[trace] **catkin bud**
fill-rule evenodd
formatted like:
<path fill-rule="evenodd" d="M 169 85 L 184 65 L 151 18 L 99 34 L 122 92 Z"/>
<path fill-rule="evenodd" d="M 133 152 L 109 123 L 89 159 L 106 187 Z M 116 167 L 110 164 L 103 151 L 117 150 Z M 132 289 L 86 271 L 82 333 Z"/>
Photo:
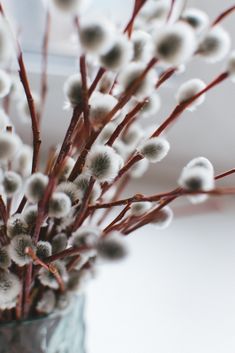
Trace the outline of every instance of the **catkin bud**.
<path fill-rule="evenodd" d="M 194 191 L 198 191 L 200 190 L 205 191 L 209 191 L 213 189 L 214 187 L 214 177 L 212 173 L 210 171 L 203 167 L 197 166 L 189 168 L 187 167 L 186 166 L 183 170 L 181 174 L 178 182 L 181 187 L 187 190 Z"/>
<path fill-rule="evenodd" d="M 233 51 L 230 55 L 229 59 L 228 60 L 227 66 L 227 70 L 229 74 L 232 81 L 235 82 L 235 51 Z"/>
<path fill-rule="evenodd" d="M 92 124 L 94 128 L 98 128 L 102 127 L 105 123 L 106 122 L 105 120 L 108 113 L 114 108 L 117 103 L 117 99 L 111 95 L 107 94 L 103 94 L 99 92 L 94 92 L 90 100 L 90 113 L 89 117 Z"/>
<path fill-rule="evenodd" d="M 50 217 L 61 218 L 67 216 L 71 209 L 71 203 L 70 199 L 65 193 L 61 192 L 54 192 L 49 202 L 49 209 L 48 214 Z"/>
<path fill-rule="evenodd" d="M 121 163 L 122 159 L 114 150 L 114 149 L 108 146 L 97 146 L 93 149 L 92 149 L 88 155 L 86 165 L 89 174 L 95 178 L 100 182 L 109 181 L 116 177 L 121 167 Z"/>
<path fill-rule="evenodd" d="M 19 137 L 16 134 L 5 131 L 3 132 L 4 131 L 0 132 L 0 160 L 3 161 L 12 160 L 15 156 L 19 150 L 21 146 L 21 141 Z"/>
<path fill-rule="evenodd" d="M 164 62 L 171 65 L 179 65 L 184 63 L 190 59 L 195 51 L 196 47 L 196 42 L 195 33 L 189 25 L 182 23 L 178 22 L 178 23 L 157 29 L 153 39 L 154 43 L 155 52 L 155 56 Z"/>
<path fill-rule="evenodd" d="M 116 37 L 110 49 L 104 54 L 100 57 L 100 61 L 102 66 L 103 66 L 107 69 L 114 71 L 118 71 L 122 68 L 132 59 L 133 53 L 133 46 L 132 44 L 125 35 L 120 36 Z"/>
<path fill-rule="evenodd" d="M 210 30 L 202 40 L 199 45 L 197 53 L 209 62 L 214 63 L 223 60 L 228 53 L 230 49 L 231 45 L 231 40 L 229 35 L 227 31 L 226 31 L 220 26 L 218 25 L 214 27 L 210 29 Z"/>
<path fill-rule="evenodd" d="M 11 258 L 17 265 L 21 267 L 31 262 L 31 260 L 30 256 L 26 253 L 26 249 L 29 248 L 34 248 L 34 246 L 31 238 L 29 235 L 21 234 L 22 235 L 17 235 L 12 239 L 10 244 L 9 247 L 9 253 Z"/>
<path fill-rule="evenodd" d="M 9 238 L 12 238 L 16 236 L 16 235 L 27 234 L 28 232 L 28 226 L 24 220 L 24 219 L 21 214 L 15 214 L 8 219 L 7 226 L 7 234 Z"/>
<path fill-rule="evenodd" d="M 124 245 L 123 237 L 118 232 L 114 232 L 109 235 L 105 237 L 102 238 L 98 241 L 97 248 L 98 255 L 101 259 L 109 261 L 115 261 L 123 259 L 127 254 L 127 250 L 125 246 Z"/>
<path fill-rule="evenodd" d="M 84 247 L 94 247 L 100 234 L 100 230 L 97 228 L 84 226 L 80 228 L 75 232 L 73 233 L 71 238 L 70 240 L 70 244 L 74 247 L 79 247 L 77 248 Z"/>
<path fill-rule="evenodd" d="M 32 160 L 33 154 L 32 147 L 27 145 L 22 145 L 19 152 L 17 155 L 17 159 L 16 157 L 13 162 L 14 170 L 24 177 L 29 176 L 31 172 L 32 164 Z"/>
<path fill-rule="evenodd" d="M 43 285 L 52 289 L 56 289 L 55 290 L 59 289 L 59 284 L 53 273 L 44 268 L 41 268 L 39 272 L 39 279 L 42 284 Z M 61 277 L 63 281 L 63 282 L 67 282 L 68 278 L 68 276 L 66 268 L 63 262 L 61 261 L 57 261 L 53 263 L 53 265 L 56 269 Z"/>
<path fill-rule="evenodd" d="M 16 173 L 12 171 L 9 171 L 4 174 L 3 183 L 2 181 L 3 187 L 5 192 L 8 197 L 12 196 L 19 191 L 22 185 L 22 180 L 19 174 Z"/>
<path fill-rule="evenodd" d="M 144 31 L 140 30 L 136 30 L 132 32 L 131 40 L 133 43 L 133 49 L 134 51 L 133 60 L 136 61 L 146 62 L 150 60 L 152 55 L 153 47 L 152 39 L 150 34 Z"/>
<path fill-rule="evenodd" d="M 170 148 L 170 144 L 169 143 L 166 139 L 159 137 L 154 137 L 142 143 L 138 148 L 138 150 L 142 156 L 146 158 L 149 162 L 154 163 L 159 162 L 164 158 L 165 158 L 168 153 Z"/>
<path fill-rule="evenodd" d="M 132 216 L 138 217 L 143 215 L 148 211 L 149 211 L 152 206 L 152 203 L 150 202 L 136 202 L 131 205 L 130 211 Z"/>
<path fill-rule="evenodd" d="M 25 187 L 25 195 L 29 201 L 33 203 L 37 203 L 42 199 L 48 183 L 48 176 L 47 176 L 39 172 L 32 175 L 27 179 Z"/>
<path fill-rule="evenodd" d="M 112 37 L 112 25 L 106 20 L 93 19 L 85 22 L 81 22 L 79 30 L 79 35 L 81 44 L 85 51 L 98 54 L 101 53 L 108 48 L 109 45 Z"/>
<path fill-rule="evenodd" d="M 61 192 L 67 195 L 69 198 L 71 202 L 71 204 L 74 204 L 79 198 L 79 193 L 77 189 L 76 184 L 72 182 L 63 182 L 59 184 L 56 189 L 56 192 Z"/>
<path fill-rule="evenodd" d="M 60 233 L 53 237 L 52 242 L 52 252 L 53 254 L 58 253 L 66 249 L 68 242 L 68 240 L 66 234 L 62 233 Z"/>
<path fill-rule="evenodd" d="M 38 209 L 37 205 L 32 205 L 28 206 L 23 210 L 22 217 L 23 221 L 29 226 L 31 227 L 35 225 L 38 214 Z"/>
<path fill-rule="evenodd" d="M 80 175 L 80 176 L 76 178 L 74 182 L 77 188 L 78 196 L 79 200 L 81 201 L 83 198 L 89 185 L 89 183 L 90 177 L 85 175 Z M 97 182 L 96 182 L 93 187 L 92 190 L 90 197 L 90 202 L 94 202 L 95 201 L 100 197 L 101 193 L 101 187 L 99 183 Z"/>
<path fill-rule="evenodd" d="M 42 260 L 52 255 L 52 247 L 50 243 L 46 241 L 38 241 L 36 248 L 36 253 L 37 257 L 41 259 Z"/>
<path fill-rule="evenodd" d="M 74 74 L 70 76 L 69 76 L 65 82 L 64 85 L 64 94 L 71 107 L 74 108 L 78 105 L 82 103 L 83 95 L 82 83 L 81 76 L 80 74 Z"/>
<path fill-rule="evenodd" d="M 173 219 L 173 212 L 171 208 L 167 206 L 165 206 L 165 207 L 159 210 L 155 216 L 154 220 L 151 221 L 152 224 L 158 229 L 166 229 L 171 223 Z"/>
<path fill-rule="evenodd" d="M 6 270 L 0 270 L 0 309 L 4 309 L 16 306 L 16 299 L 19 294 L 21 289 L 21 285 L 18 277 L 12 273 Z"/>
<path fill-rule="evenodd" d="M 179 104 L 185 102 L 193 97 L 201 91 L 206 87 L 206 85 L 202 80 L 195 78 L 197 79 L 192 79 L 182 84 L 179 88 L 176 94 L 176 99 L 178 103 Z M 202 104 L 205 100 L 205 94 L 203 94 L 195 100 L 187 109 L 192 111 L 193 110 L 198 106 Z"/>
<path fill-rule="evenodd" d="M 207 14 L 203 11 L 199 9 L 195 8 L 186 8 L 182 15 L 181 14 L 181 19 L 186 22 L 195 30 L 196 34 L 201 34 L 203 30 L 205 30 L 209 25 L 209 18 Z"/>
<path fill-rule="evenodd" d="M 52 313 L 55 308 L 56 304 L 56 298 L 55 293 L 51 290 L 47 290 L 43 293 L 42 297 L 37 304 L 36 308 L 39 313 L 48 314 Z"/>
<path fill-rule="evenodd" d="M 122 70 L 118 78 L 118 81 L 123 89 L 124 90 L 126 91 L 131 88 L 135 83 L 135 86 L 138 79 L 146 68 L 146 64 L 139 62 L 132 62 Z M 133 93 L 134 96 L 138 99 L 139 99 L 143 100 L 145 97 L 150 95 L 154 89 L 157 78 L 156 74 L 154 70 L 150 70 L 145 76 L 138 84 L 136 88 Z"/>

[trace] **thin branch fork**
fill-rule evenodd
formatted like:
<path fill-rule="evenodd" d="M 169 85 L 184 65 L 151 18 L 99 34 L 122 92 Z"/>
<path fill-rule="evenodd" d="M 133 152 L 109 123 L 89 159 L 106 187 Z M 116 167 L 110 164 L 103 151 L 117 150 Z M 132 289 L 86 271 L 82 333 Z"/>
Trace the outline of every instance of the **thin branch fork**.
<path fill-rule="evenodd" d="M 57 281 L 59 285 L 62 292 L 65 290 L 65 286 L 63 281 L 55 265 L 51 264 L 52 263 L 47 264 L 40 259 L 35 253 L 32 248 L 28 247 L 25 249 L 25 253 L 29 256 L 30 256 L 32 260 L 45 269 L 53 274 Z"/>
<path fill-rule="evenodd" d="M 235 11 L 235 5 L 232 6 L 223 12 L 213 21 L 211 25 L 212 27 L 218 24 L 223 20 L 228 16 L 228 15 L 233 14 L 231 13 Z"/>

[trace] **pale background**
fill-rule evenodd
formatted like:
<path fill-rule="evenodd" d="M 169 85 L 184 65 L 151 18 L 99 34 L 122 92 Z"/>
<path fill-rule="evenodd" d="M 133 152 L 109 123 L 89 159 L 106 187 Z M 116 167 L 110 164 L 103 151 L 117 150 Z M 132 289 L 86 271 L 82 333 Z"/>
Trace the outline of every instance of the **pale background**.
<path fill-rule="evenodd" d="M 86 312 L 87 318 L 87 353 L 235 353 L 235 267 L 234 196 L 223 200 L 217 199 L 202 207 L 191 207 L 185 200 L 186 210 L 182 205 L 174 206 L 176 218 L 172 226 L 162 233 L 148 227 L 132 235 L 128 241 L 131 256 L 123 263 L 101 268 L 96 279 L 91 282 L 88 288 Z M 235 166 L 235 144 L 234 140 L 235 120 L 234 106 L 235 90 L 234 84 L 225 82 L 222 90 L 216 89 L 208 94 L 205 104 L 193 113 L 185 113 L 179 123 L 173 127 L 168 136 L 172 147 L 170 154 L 162 164 L 152 168 L 145 179 L 147 192 L 170 189 L 174 187 L 181 169 L 192 158 L 201 155 L 208 157 L 213 162 L 217 173 Z M 53 24 L 54 31 L 50 59 L 50 92 L 43 129 L 43 138 L 46 146 L 50 143 L 59 141 L 69 120 L 69 113 L 61 110 L 63 103 L 62 85 L 66 75 L 75 71 L 77 63 L 69 35 L 71 26 L 69 20 L 56 17 Z M 44 18 L 41 11 L 41 2 L 37 0 L 4 0 L 5 4 L 12 15 L 20 20 L 27 65 L 31 72 L 31 83 L 35 90 L 38 86 L 38 66 L 40 62 L 40 39 Z M 224 69 L 224 62 L 210 66 L 195 59 L 189 66 L 188 72 L 181 77 L 174 80 L 171 85 L 160 91 L 166 103 L 160 113 L 157 122 L 162 121 L 174 106 L 174 91 L 178 84 L 188 78 L 199 77 L 208 82 Z M 96 0 L 92 11 L 104 11 L 110 16 L 119 17 L 125 23 L 131 11 L 133 0 Z M 193 0 L 188 3 L 206 10 L 212 19 L 222 10 L 234 4 L 234 0 Z M 233 36 L 235 32 L 235 14 L 223 23 Z M 235 185 L 235 176 L 223 180 L 220 185 Z M 29 127 L 18 124 L 23 136 L 27 139 Z M 142 191 L 144 186 L 140 184 L 135 184 L 133 191 Z M 17 120 L 17 116 L 13 112 L 13 119 Z"/>

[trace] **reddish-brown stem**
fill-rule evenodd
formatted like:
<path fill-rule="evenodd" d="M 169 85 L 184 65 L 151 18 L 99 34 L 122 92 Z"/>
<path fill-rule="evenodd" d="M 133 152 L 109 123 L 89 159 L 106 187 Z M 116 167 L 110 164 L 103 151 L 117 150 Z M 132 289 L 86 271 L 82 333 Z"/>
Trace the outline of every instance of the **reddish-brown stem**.
<path fill-rule="evenodd" d="M 135 107 L 127 114 L 123 120 L 116 128 L 110 137 L 106 144 L 107 145 L 112 146 L 115 141 L 119 136 L 125 127 L 140 111 L 144 106 L 146 104 L 146 100 L 145 100 L 142 102 L 137 103 Z"/>
<path fill-rule="evenodd" d="M 47 263 L 50 263 L 60 259 L 74 255 L 80 254 L 82 251 L 90 249 L 87 247 L 72 247 L 67 249 L 66 249 L 58 253 L 52 255 L 44 260 L 46 264 Z"/>
<path fill-rule="evenodd" d="M 171 0 L 170 8 L 168 13 L 166 22 L 168 22 L 170 19 L 172 15 L 174 8 L 175 3 L 176 1 L 175 0 Z"/>
<path fill-rule="evenodd" d="M 127 33 L 130 38 L 133 29 L 133 25 L 135 20 L 141 9 L 146 2 L 148 0 L 135 0 L 135 4 L 134 6 L 133 13 L 130 20 L 129 21 L 124 30 L 124 33 Z"/>
<path fill-rule="evenodd" d="M 80 70 L 82 82 L 82 86 L 83 102 L 83 109 L 84 125 L 85 139 L 89 138 L 90 132 L 90 127 L 91 129 L 89 118 L 89 109 L 88 98 L 87 79 L 87 75 L 86 60 L 85 55 L 82 55 L 80 58 Z"/>
<path fill-rule="evenodd" d="M 177 119 L 180 114 L 184 111 L 196 100 L 205 93 L 222 82 L 223 81 L 228 78 L 228 73 L 224 72 L 217 77 L 202 90 L 198 93 L 188 100 L 182 103 L 178 104 L 171 114 L 170 115 L 155 131 L 151 136 L 152 137 L 156 137 L 160 135 L 171 123 Z"/>
<path fill-rule="evenodd" d="M 41 142 L 39 126 L 38 122 L 38 118 L 36 112 L 34 101 L 32 96 L 30 87 L 25 67 L 23 59 L 23 55 L 20 46 L 19 48 L 18 60 L 19 66 L 19 75 L 24 88 L 29 108 L 31 119 L 32 128 L 33 136 L 33 152 L 32 169 L 32 173 L 33 173 L 37 170 L 39 159 L 39 154 Z"/>
<path fill-rule="evenodd" d="M 40 125 L 43 114 L 45 106 L 46 99 L 48 88 L 47 72 L 48 62 L 48 52 L 50 35 L 51 21 L 51 17 L 49 7 L 48 5 L 47 9 L 45 23 L 45 29 L 43 38 L 42 53 L 42 69 L 41 78 L 40 97 L 41 97 L 40 102 L 40 111 L 38 115 L 38 120 Z"/>
<path fill-rule="evenodd" d="M 229 15 L 233 12 L 235 11 L 235 5 L 232 6 L 219 15 L 212 23 L 211 26 L 214 26 L 218 24 L 223 20 Z"/>
<path fill-rule="evenodd" d="M 156 88 L 158 88 L 166 81 L 176 72 L 177 68 L 173 67 L 174 68 L 170 68 L 163 72 L 160 76 L 156 84 Z"/>
<path fill-rule="evenodd" d="M 117 201 L 120 196 L 128 183 L 130 180 L 130 176 L 128 175 L 126 175 L 120 182 L 118 186 L 114 196 L 112 200 L 113 202 Z M 99 225 L 103 223 L 103 222 L 106 218 L 111 210 L 111 207 L 107 207 L 104 213 L 100 219 L 97 223 Z"/>
<path fill-rule="evenodd" d="M 103 236 L 105 236 L 112 230 L 113 226 L 123 219 L 123 218 L 126 214 L 130 208 L 130 204 L 127 204 L 114 220 L 103 230 Z"/>
<path fill-rule="evenodd" d="M 215 179 L 216 180 L 218 180 L 225 177 L 235 173 L 235 168 L 231 169 L 223 173 L 216 176 Z"/>
<path fill-rule="evenodd" d="M 101 67 L 98 71 L 95 78 L 92 83 L 88 91 L 88 92 L 89 98 L 95 90 L 99 82 L 103 76 L 106 71 L 106 69 Z"/>
<path fill-rule="evenodd" d="M 53 274 L 57 281 L 60 287 L 60 290 L 63 291 L 65 290 L 65 286 L 63 280 L 60 275 L 56 267 L 52 264 L 47 264 L 39 258 L 38 257 L 35 253 L 32 248 L 29 247 L 25 249 L 25 253 L 29 255 L 34 262 L 45 269 Z"/>

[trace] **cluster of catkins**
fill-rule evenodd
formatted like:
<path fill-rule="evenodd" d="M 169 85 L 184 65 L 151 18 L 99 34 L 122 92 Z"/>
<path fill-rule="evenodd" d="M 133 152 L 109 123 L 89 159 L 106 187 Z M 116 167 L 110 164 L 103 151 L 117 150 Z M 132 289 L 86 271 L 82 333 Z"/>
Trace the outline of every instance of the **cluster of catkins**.
<path fill-rule="evenodd" d="M 19 109 L 19 116 L 30 123 L 30 113 L 22 85 L 6 70 L 0 70 L 0 97 L 3 103 L 0 112 L 0 156 L 1 170 L 0 181 L 1 195 L 0 210 L 1 216 L 0 239 L 0 312 L 20 313 L 25 299 L 27 269 L 32 265 L 32 273 L 29 291 L 30 309 L 27 314 L 36 315 L 47 314 L 67 304 L 73 292 L 78 290 L 86 277 L 100 260 L 117 260 L 125 257 L 126 249 L 123 243 L 123 236 L 143 222 L 162 201 L 134 198 L 132 202 L 120 204 L 126 207 L 126 211 L 108 224 L 107 211 L 99 210 L 101 203 L 115 203 L 120 197 L 117 191 L 123 177 L 134 178 L 141 178 L 151 164 L 158 163 L 166 157 L 171 147 L 165 135 L 153 134 L 157 127 L 142 128 L 146 118 L 156 117 L 161 105 L 161 99 L 156 90 L 160 74 L 171 67 L 178 73 L 195 54 L 211 64 L 224 59 L 230 50 L 231 42 L 228 34 L 221 24 L 212 26 L 206 13 L 194 8 L 186 8 L 174 22 L 169 17 L 172 2 L 164 0 L 150 0 L 145 2 L 135 19 L 126 32 L 104 18 L 90 18 L 87 14 L 79 18 L 78 34 L 82 53 L 86 54 L 87 86 L 91 85 L 100 66 L 103 72 L 94 90 L 89 97 L 88 108 L 89 129 L 96 137 L 87 152 L 81 171 L 76 176 L 76 163 L 91 133 L 83 130 L 82 146 L 78 137 L 73 140 L 73 148 L 69 150 L 63 164 L 56 176 L 56 184 L 45 206 L 43 221 L 40 225 L 39 236 L 35 242 L 34 234 L 39 215 L 39 206 L 48 190 L 51 169 L 55 168 L 60 146 L 55 150 L 46 173 L 37 171 L 31 174 L 33 148 L 23 144 L 4 108 L 11 98 Z M 208 158 L 198 157 L 189 162 L 181 173 L 178 182 L 179 188 L 193 194 L 187 196 L 193 203 L 205 201 L 208 196 L 206 192 L 215 189 L 214 169 Z M 84 81 L 80 72 L 69 76 L 64 84 L 65 104 L 71 110 L 84 105 Z M 207 86 L 202 80 L 195 78 L 184 83 L 177 90 L 176 101 L 179 105 L 190 100 Z M 44 2 L 53 15 L 54 10 L 71 14 L 71 20 L 78 15 L 84 0 L 49 0 Z M 0 58 L 4 68 L 14 52 L 4 19 L 0 17 Z M 173 218 L 173 212 L 167 204 L 149 220 L 158 230 L 167 227 Z M 235 56 L 232 52 L 227 62 L 226 71 L 231 79 L 235 78 Z M 194 111 L 205 100 L 205 94 L 201 94 L 185 108 Z M 135 84 L 135 88 L 120 109 L 115 109 L 123 96 Z M 118 178 L 130 159 L 137 154 L 138 160 Z M 144 102 L 125 126 L 124 121 L 135 107 Z M 155 64 L 143 75 L 148 64 L 155 57 Z M 82 222 L 76 223 L 77 215 L 84 211 Z M 40 106 L 39 99 L 35 97 L 35 106 L 38 113 Z M 26 201 L 21 209 L 22 196 Z"/>

